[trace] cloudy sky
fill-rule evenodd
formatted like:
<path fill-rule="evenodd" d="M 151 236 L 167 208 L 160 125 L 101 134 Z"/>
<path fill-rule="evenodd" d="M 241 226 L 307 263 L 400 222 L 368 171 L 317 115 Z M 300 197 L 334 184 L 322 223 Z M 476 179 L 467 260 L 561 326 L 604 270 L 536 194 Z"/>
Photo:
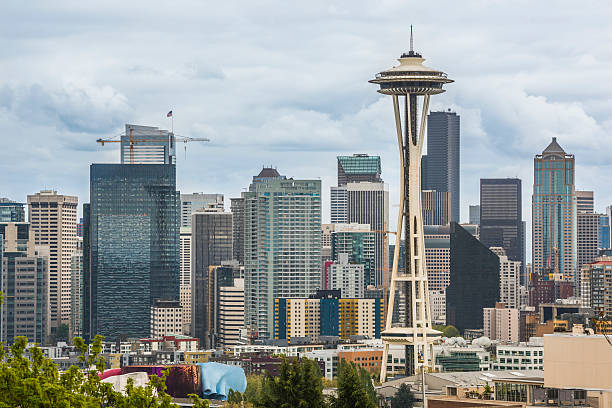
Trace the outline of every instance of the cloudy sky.
<path fill-rule="evenodd" d="M 612 172 L 612 7 L 596 1 L 409 1 L 405 0 L 361 1 L 178 1 L 174 2 L 122 1 L 88 2 L 59 0 L 51 2 L 4 2 L 0 22 L 0 196 L 25 201 L 26 195 L 47 187 L 78 196 L 82 203 L 88 200 L 89 166 L 92 162 L 117 162 L 119 155 L 116 145 L 101 147 L 94 140 L 119 135 L 125 123 L 169 127 L 165 112 L 173 109 L 175 133 L 187 136 L 212 138 L 212 143 L 192 143 L 178 154 L 178 188 L 184 192 L 199 191 L 237 196 L 264 164 L 276 166 L 282 174 L 298 178 L 322 178 L 324 188 L 324 221 L 329 219 L 329 187 L 335 182 L 336 154 L 367 153 L 383 157 L 383 178 L 389 183 L 392 203 L 397 203 L 398 163 L 390 98 L 379 95 L 367 80 L 395 64 L 395 58 L 409 47 L 409 24 L 415 26 L 415 48 L 427 58 L 426 64 L 446 71 L 457 82 L 447 87 L 447 92 L 432 99 L 433 110 L 452 108 L 461 115 L 461 183 L 462 219 L 467 219 L 467 206 L 478 202 L 479 177 L 520 177 L 523 181 L 524 216 L 529 225 L 533 156 L 544 149 L 554 135 L 567 152 L 577 155 L 577 188 L 595 190 L 598 211 L 612 203 L 610 176 Z"/>

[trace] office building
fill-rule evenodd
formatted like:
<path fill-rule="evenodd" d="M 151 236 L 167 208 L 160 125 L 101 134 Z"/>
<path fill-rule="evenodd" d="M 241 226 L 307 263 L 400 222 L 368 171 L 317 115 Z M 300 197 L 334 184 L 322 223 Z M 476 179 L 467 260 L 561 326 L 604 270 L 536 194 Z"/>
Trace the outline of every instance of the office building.
<path fill-rule="evenodd" d="M 509 260 L 503 247 L 491 247 L 490 250 L 498 256 L 500 261 L 500 296 L 499 301 L 505 304 L 508 308 L 517 309 L 520 307 L 520 284 L 519 284 L 521 265 L 520 261 L 515 261 Z"/>
<path fill-rule="evenodd" d="M 80 337 L 82 336 L 83 307 L 83 287 L 84 283 L 83 276 L 83 240 L 81 236 L 77 240 L 77 247 L 72 256 L 71 263 L 71 285 L 72 289 L 71 294 L 71 315 L 69 327 L 69 338 Z"/>
<path fill-rule="evenodd" d="M 223 194 L 215 194 L 194 193 L 190 194 L 180 194 L 181 202 L 181 227 L 191 227 L 192 218 L 192 214 L 197 211 L 209 208 L 218 208 L 222 210 L 224 209 L 224 198 Z"/>
<path fill-rule="evenodd" d="M 430 290 L 429 295 L 432 323 L 437 324 L 446 325 L 446 294 L 444 290 Z"/>
<path fill-rule="evenodd" d="M 173 133 L 155 127 L 125 124 L 125 135 L 121 135 L 121 164 L 176 164 L 176 141 Z"/>
<path fill-rule="evenodd" d="M 389 196 L 388 187 L 383 183 L 359 182 L 359 183 L 347 183 L 347 194 L 348 218 L 349 223 L 369 224 L 371 231 L 376 231 L 375 240 L 375 271 L 373 284 L 377 286 L 385 286 L 388 279 L 388 237 L 384 232 L 388 230 L 389 220 Z"/>
<path fill-rule="evenodd" d="M 483 308 L 483 322 L 484 336 L 492 340 L 496 340 L 502 342 L 509 342 L 514 343 L 519 341 L 519 310 L 515 308 L 506 308 L 506 306 L 503 302 L 499 302 L 492 308 Z"/>
<path fill-rule="evenodd" d="M 276 168 L 268 167 L 263 167 L 259 174 L 252 177 L 252 181 L 249 187 L 249 192 L 256 192 L 258 184 L 273 180 L 286 180 L 287 178 L 286 176 L 282 175 L 278 172 Z"/>
<path fill-rule="evenodd" d="M 575 191 L 576 197 L 576 213 L 594 213 L 594 191 L 577 190 Z"/>
<path fill-rule="evenodd" d="M 522 184 L 519 178 L 498 178 L 496 179 L 480 179 L 480 240 L 486 247 L 502 247 L 509 260 L 521 262 L 521 268 L 525 263 L 525 234 L 522 217 Z"/>
<path fill-rule="evenodd" d="M 576 235 L 577 239 L 576 246 L 576 265 L 578 273 L 576 276 L 576 294 L 580 295 L 580 271 L 582 266 L 595 260 L 598 254 L 599 242 L 600 214 L 594 213 L 594 196 L 593 191 L 582 191 L 576 190 Z"/>
<path fill-rule="evenodd" d="M 223 262 L 231 260 L 233 255 L 232 244 L 232 214 L 219 208 L 211 208 L 192 214 L 192 299 L 191 336 L 199 338 L 203 348 L 210 348 L 212 344 L 210 329 L 211 325 L 211 317 L 207 309 L 211 282 L 210 277 L 210 267 L 219 265 Z"/>
<path fill-rule="evenodd" d="M 542 342 L 542 338 L 539 338 L 539 341 L 521 343 L 517 345 L 503 345 L 501 344 L 496 347 L 496 361 L 491 363 L 491 368 L 494 370 L 517 371 L 532 370 L 544 370 L 543 361 L 545 348 Z"/>
<path fill-rule="evenodd" d="M 431 225 L 424 225 L 425 256 L 427 268 L 428 288 L 431 291 L 445 291 L 450 281 L 450 225 L 437 226 Z"/>
<path fill-rule="evenodd" d="M 160 338 L 166 336 L 172 336 L 183 335 L 183 323 L 182 319 L 183 313 L 179 301 L 156 300 L 154 304 L 151 307 L 151 332 L 150 337 L 155 338 Z"/>
<path fill-rule="evenodd" d="M 582 305 L 586 307 L 591 307 L 597 314 L 602 313 L 606 316 L 612 316 L 612 257 L 601 257 L 592 263 L 583 266 L 581 273 L 582 277 L 581 282 L 581 295 Z"/>
<path fill-rule="evenodd" d="M 180 300 L 180 304 L 183 314 L 183 333 L 190 334 L 191 330 L 192 296 L 192 227 L 180 227 Z"/>
<path fill-rule="evenodd" d="M 244 326 L 244 278 L 233 277 L 231 282 L 224 282 L 224 286 L 219 286 L 218 291 L 218 307 L 216 333 L 216 346 L 220 348 L 229 349 L 239 343 L 240 331 Z"/>
<path fill-rule="evenodd" d="M 29 210 L 29 221 L 34 233 L 35 245 L 44 245 L 50 248 L 49 268 L 50 314 L 50 322 L 52 332 L 60 324 L 69 324 L 70 320 L 71 294 L 71 269 L 72 255 L 76 249 L 77 241 L 76 231 L 78 198 L 74 196 L 61 195 L 51 190 L 43 190 L 33 195 L 28 195 L 27 199 Z"/>
<path fill-rule="evenodd" d="M 0 198 L 0 222 L 4 223 L 13 222 L 25 222 L 25 212 L 24 208 L 25 204 L 12 201 L 7 198 Z"/>
<path fill-rule="evenodd" d="M 482 327 L 483 317 L 483 308 L 494 307 L 499 298 L 500 290 L 500 264 L 499 257 L 485 246 L 462 226 L 453 222 L 450 226 L 450 244 L 451 248 L 450 257 L 451 261 L 450 268 L 450 283 L 446 290 L 446 316 L 447 324 L 454 325 L 461 333 L 466 329 L 474 329 Z"/>
<path fill-rule="evenodd" d="M 29 223 L 21 222 L 0 222 L 0 291 L 3 295 L 3 302 L 0 306 L 0 341 L 6 344 L 12 344 L 16 336 L 26 336 L 31 343 L 44 343 L 50 331 L 49 308 L 49 266 L 48 262 L 49 248 L 44 246 L 35 246 L 34 232 Z"/>
<path fill-rule="evenodd" d="M 381 172 L 381 161 L 379 156 L 370 156 L 366 154 L 355 154 L 351 156 L 337 156 L 337 186 L 332 186 L 330 190 L 331 220 L 331 224 L 345 223 L 349 223 L 347 184 L 363 182 L 382 183 Z"/>
<path fill-rule="evenodd" d="M 288 297 L 306 297 L 321 287 L 321 180 L 294 180 L 279 176 L 256 182 L 253 191 L 242 193 L 244 200 L 244 234 L 245 298 L 245 324 L 261 338 L 272 338 L 274 334 L 274 299 Z"/>
<path fill-rule="evenodd" d="M 335 224 L 322 224 L 322 251 L 321 253 L 323 265 L 324 265 L 326 261 L 330 261 L 333 260 L 332 255 L 332 234 L 335 229 Z"/>
<path fill-rule="evenodd" d="M 340 253 L 337 260 L 329 266 L 326 278 L 327 279 L 325 287 L 330 290 L 340 290 L 343 297 L 350 298 L 363 298 L 365 293 L 365 279 L 364 264 L 355 264 L 349 263 L 349 254 L 345 253 Z"/>
<path fill-rule="evenodd" d="M 480 226 L 480 205 L 470 205 L 469 208 L 469 224 L 474 224 Z"/>
<path fill-rule="evenodd" d="M 429 190 L 423 190 L 421 193 L 423 220 L 423 225 L 447 225 L 450 221 L 451 203 L 450 196 L 451 196 L 449 192 L 441 192 Z"/>
<path fill-rule="evenodd" d="M 140 164 L 129 165 L 113 164 L 92 164 L 90 170 L 90 204 L 84 207 L 84 242 L 85 318 L 83 330 L 87 338 L 99 333 L 111 342 L 122 336 L 131 337 L 149 337 L 151 330 L 151 308 L 157 300 L 180 301 L 180 264 L 179 195 L 176 189 L 176 169 L 174 165 Z"/>
<path fill-rule="evenodd" d="M 318 336 L 338 336 L 342 339 L 348 339 L 352 336 L 366 336 L 370 338 L 379 338 L 384 320 L 384 307 L 382 298 L 341 298 L 339 291 L 330 290 L 326 291 L 319 291 L 308 298 L 275 298 L 274 318 L 275 322 L 274 339 L 285 339 L 289 341 L 296 338 L 307 338 L 311 341 L 318 341 Z"/>
<path fill-rule="evenodd" d="M 244 265 L 244 198 L 230 198 L 230 210 L 232 214 L 232 221 L 233 229 L 232 233 L 233 247 L 233 259 L 238 261 L 240 265 Z"/>
<path fill-rule="evenodd" d="M 610 217 L 606 214 L 599 214 L 598 238 L 598 249 L 607 249 L 612 248 L 611 242 L 611 238 Z"/>
<path fill-rule="evenodd" d="M 427 155 L 422 158 L 422 189 L 450 193 L 451 207 L 450 221 L 459 222 L 460 210 L 460 116 L 450 111 L 431 112 L 428 117 L 427 128 Z"/>
<path fill-rule="evenodd" d="M 358 265 L 363 265 L 364 276 L 363 281 L 364 288 L 370 285 L 375 285 L 376 238 L 376 234 L 370 230 L 370 224 L 351 223 L 353 224 L 335 224 L 334 230 L 331 234 L 331 248 L 332 260 L 339 261 L 343 254 L 348 255 L 348 263 Z M 327 284 L 330 281 L 326 280 Z"/>
<path fill-rule="evenodd" d="M 575 281 L 576 255 L 576 216 L 575 212 L 576 200 L 574 183 L 575 163 L 574 156 L 565 152 L 557 142 L 555 137 L 542 153 L 535 156 L 534 161 L 534 181 L 532 203 L 533 261 L 534 273 L 541 273 L 546 270 L 559 270 L 555 274 L 554 279 Z"/>

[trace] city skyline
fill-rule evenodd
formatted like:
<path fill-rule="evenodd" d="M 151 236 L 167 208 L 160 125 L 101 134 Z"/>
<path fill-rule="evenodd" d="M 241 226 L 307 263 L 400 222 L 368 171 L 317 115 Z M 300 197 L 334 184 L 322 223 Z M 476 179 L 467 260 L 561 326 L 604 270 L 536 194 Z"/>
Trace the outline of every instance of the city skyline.
<path fill-rule="evenodd" d="M 88 201 L 88 164 L 116 162 L 117 146 L 98 146 L 94 140 L 119 135 L 127 122 L 170 129 L 166 111 L 173 109 L 176 134 L 212 138 L 212 143 L 177 148 L 177 188 L 184 193 L 199 191 L 224 194 L 227 199 L 238 196 L 250 175 L 270 163 L 298 179 L 322 178 L 323 223 L 329 222 L 329 187 L 335 184 L 335 156 L 362 153 L 381 156 L 384 178 L 390 187 L 390 219 L 394 219 L 399 198 L 396 148 L 387 136 L 393 133 L 389 101 L 371 93 L 364 80 L 393 54 L 408 49 L 408 28 L 399 2 L 389 4 L 385 15 L 362 3 L 347 10 L 324 6 L 285 20 L 284 10 L 224 7 L 207 26 L 205 8 L 185 12 L 176 7 L 169 13 L 149 9 L 147 17 L 130 19 L 131 29 L 119 29 L 110 36 L 104 27 L 120 16 L 92 5 L 68 12 L 64 4 L 40 13 L 50 21 L 59 13 L 65 13 L 64 22 L 77 21 L 81 24 L 48 24 L 35 30 L 38 21 L 16 5 L 4 11 L 15 21 L 0 71 L 6 79 L 0 82 L 0 124 L 10 136 L 11 148 L 0 152 L 0 178 L 5 196 L 20 202 L 40 189 L 50 189 Z M 450 108 L 462 117 L 461 221 L 467 221 L 468 205 L 478 203 L 479 178 L 518 177 L 523 181 L 523 213 L 530 245 L 532 159 L 555 135 L 564 147 L 576 155 L 576 188 L 595 191 L 596 213 L 612 202 L 612 194 L 605 187 L 612 166 L 604 155 L 612 146 L 606 86 L 595 91 L 581 78 L 610 76 L 612 61 L 604 46 L 606 34 L 577 29 L 570 33 L 557 28 L 568 12 L 575 26 L 593 25 L 608 12 L 593 13 L 567 2 L 562 12 L 536 8 L 520 32 L 487 21 L 487 14 L 505 20 L 520 16 L 520 6 L 476 7 L 467 3 L 458 16 L 437 16 L 434 23 L 427 22 L 432 13 L 424 5 L 414 5 L 415 50 L 427 50 L 428 64 L 443 66 L 458 81 L 454 91 L 431 102 L 434 112 Z M 220 35 L 220 24 L 229 23 L 236 14 L 248 22 L 241 28 L 253 36 L 243 45 L 244 36 Z M 229 97 L 232 87 L 246 88 L 241 105 Z M 154 25 L 156 29 L 146 41 L 136 33 Z M 545 38 L 533 35 L 536 29 L 556 33 Z M 286 38 L 278 34 L 289 29 L 289 23 L 295 27 Z M 315 21 L 321 30 L 304 29 Z M 174 23 L 185 28 L 179 32 L 171 32 Z M 99 67 L 90 65 L 86 60 L 100 60 Z M 269 92 L 273 79 L 282 83 Z M 135 16 L 142 6 L 135 4 L 132 11 Z M 386 38 L 399 38 L 401 43 L 387 42 Z M 48 38 L 31 46 L 31 39 Z M 187 51 L 189 46 L 198 50 L 197 56 Z M 578 79 L 572 75 L 578 70 L 585 74 Z M 192 174 L 216 175 L 201 179 Z M 541 81 L 551 75 L 559 81 Z M 172 24 L 151 24 L 169 19 Z M 366 17 L 374 18 L 377 24 L 369 24 Z M 464 23 L 478 20 L 478 26 Z"/>

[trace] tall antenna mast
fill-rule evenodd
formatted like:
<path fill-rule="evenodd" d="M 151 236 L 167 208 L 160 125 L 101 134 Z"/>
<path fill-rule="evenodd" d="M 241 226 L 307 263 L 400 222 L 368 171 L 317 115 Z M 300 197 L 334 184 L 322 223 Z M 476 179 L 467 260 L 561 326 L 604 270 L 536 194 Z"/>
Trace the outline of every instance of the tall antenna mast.
<path fill-rule="evenodd" d="M 414 26 L 410 25 L 410 52 L 413 52 L 413 27 Z"/>

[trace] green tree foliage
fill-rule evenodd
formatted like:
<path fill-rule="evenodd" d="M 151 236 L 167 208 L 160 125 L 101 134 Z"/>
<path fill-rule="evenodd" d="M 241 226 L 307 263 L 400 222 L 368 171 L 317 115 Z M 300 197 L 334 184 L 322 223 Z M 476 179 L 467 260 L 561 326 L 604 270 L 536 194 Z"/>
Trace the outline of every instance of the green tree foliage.
<path fill-rule="evenodd" d="M 443 325 L 434 325 L 433 328 L 434 329 L 442 332 L 442 336 L 449 338 L 452 337 L 456 337 L 460 336 L 460 334 L 457 328 L 452 325 L 445 326 Z"/>
<path fill-rule="evenodd" d="M 401 384 L 398 390 L 395 395 L 391 399 L 391 408 L 412 408 L 415 400 L 414 395 L 409 386 L 405 383 Z"/>
<path fill-rule="evenodd" d="M 56 341 L 61 342 L 61 341 L 66 342 L 70 341 L 69 340 L 69 326 L 66 324 L 60 324 L 57 329 L 56 334 Z"/>
<path fill-rule="evenodd" d="M 331 398 L 331 408 L 377 408 L 377 403 L 376 394 L 369 375 L 363 368 L 359 368 L 353 363 L 348 363 L 341 359 L 338 374 L 338 383 L 337 396 Z"/>
<path fill-rule="evenodd" d="M 74 338 L 74 344 L 81 353 L 80 360 L 87 368 L 83 370 L 75 366 L 60 374 L 58 368 L 49 358 L 45 357 L 38 347 L 27 348 L 30 358 L 26 356 L 27 338 L 18 337 L 10 348 L 10 353 L 6 353 L 0 343 L 0 408 L 17 407 L 79 408 L 100 407 L 129 408 L 154 407 L 163 408 L 178 407 L 166 392 L 165 377 L 152 376 L 145 387 L 135 387 L 133 381 L 129 380 L 124 394 L 114 391 L 111 384 L 101 382 L 98 373 L 104 371 L 105 367 L 104 357 L 100 356 L 102 340 L 102 336 L 96 336 L 90 351 L 88 345 L 80 338 Z M 207 408 L 209 403 L 196 397 L 197 408 Z"/>
<path fill-rule="evenodd" d="M 268 374 L 263 378 L 261 398 L 257 401 L 253 401 L 255 407 L 270 408 L 323 408 L 326 406 L 322 391 L 323 389 L 322 381 L 318 366 L 315 362 L 309 359 L 304 358 L 300 359 L 295 359 L 290 362 L 284 360 L 281 366 L 279 377 L 274 377 Z"/>

